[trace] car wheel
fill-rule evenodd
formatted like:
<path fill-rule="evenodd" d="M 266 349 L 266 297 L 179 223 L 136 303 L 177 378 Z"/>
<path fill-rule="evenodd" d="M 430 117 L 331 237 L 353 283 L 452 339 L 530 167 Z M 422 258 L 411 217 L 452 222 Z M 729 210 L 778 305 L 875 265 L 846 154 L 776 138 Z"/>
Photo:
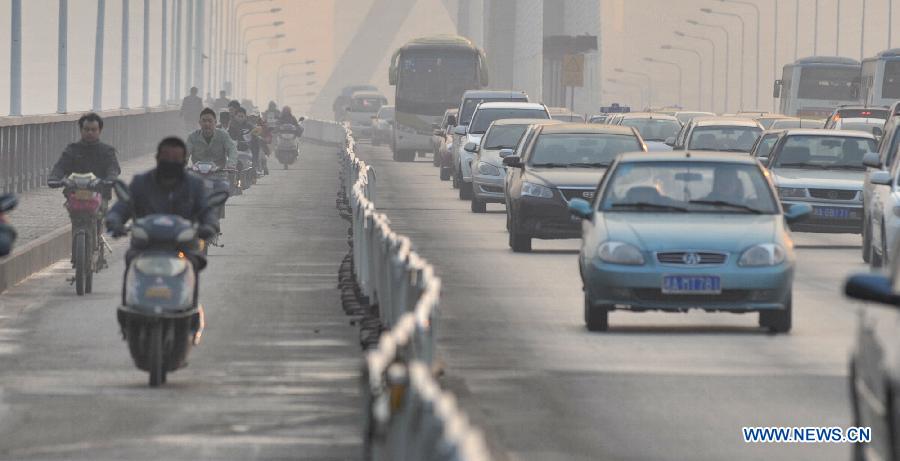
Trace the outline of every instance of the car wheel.
<path fill-rule="evenodd" d="M 608 321 L 608 315 L 610 308 L 610 306 L 601 305 L 601 306 L 594 305 L 587 290 L 584 290 L 584 321 L 587 329 L 592 332 L 607 331 L 609 326 Z"/>
<path fill-rule="evenodd" d="M 472 212 L 477 213 L 486 213 L 486 203 L 476 198 L 472 198 L 470 207 Z"/>
<path fill-rule="evenodd" d="M 514 252 L 530 252 L 532 249 L 532 240 L 531 236 L 518 231 L 518 227 L 514 220 L 510 222 L 509 237 L 509 245 Z"/>
<path fill-rule="evenodd" d="M 450 172 L 448 167 L 441 167 L 440 170 L 440 180 L 442 181 L 446 181 L 450 180 Z"/>
<path fill-rule="evenodd" d="M 865 225 L 865 220 L 863 225 L 862 252 L 862 258 L 865 263 L 870 263 L 871 261 L 872 248 L 871 245 L 871 230 L 869 226 Z"/>
<path fill-rule="evenodd" d="M 873 268 L 878 268 L 882 267 L 886 265 L 886 244 L 883 229 L 880 234 L 880 240 L 881 240 L 878 251 L 875 250 L 874 245 L 870 244 L 870 263 Z"/>
<path fill-rule="evenodd" d="M 759 314 L 759 326 L 770 329 L 770 332 L 777 333 L 788 333 L 792 327 L 792 297 L 789 295 L 787 302 L 785 304 L 785 308 L 781 310 L 777 310 L 761 311 Z"/>
<path fill-rule="evenodd" d="M 459 183 L 459 198 L 462 200 L 471 200 L 473 196 L 473 187 L 472 183 L 468 183 L 464 181 L 460 180 Z"/>

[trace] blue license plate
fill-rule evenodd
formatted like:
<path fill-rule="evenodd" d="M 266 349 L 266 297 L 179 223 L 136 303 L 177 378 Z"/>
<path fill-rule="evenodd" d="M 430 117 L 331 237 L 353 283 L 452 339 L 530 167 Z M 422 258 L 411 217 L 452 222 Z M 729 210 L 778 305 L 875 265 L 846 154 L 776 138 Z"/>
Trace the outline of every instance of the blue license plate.
<path fill-rule="evenodd" d="M 721 294 L 721 284 L 719 276 L 695 276 L 671 275 L 669 276 L 664 276 L 662 290 L 663 294 Z"/>
<path fill-rule="evenodd" d="M 851 211 L 846 208 L 815 207 L 813 214 L 819 217 L 830 218 L 847 219 L 851 217 Z"/>

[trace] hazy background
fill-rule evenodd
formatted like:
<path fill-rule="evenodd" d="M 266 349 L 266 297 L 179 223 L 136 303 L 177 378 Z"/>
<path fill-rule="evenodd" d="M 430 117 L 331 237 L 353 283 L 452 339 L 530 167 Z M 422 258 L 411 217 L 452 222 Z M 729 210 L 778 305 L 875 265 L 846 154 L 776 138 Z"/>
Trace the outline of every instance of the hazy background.
<path fill-rule="evenodd" d="M 643 85 L 643 79 L 614 72 L 615 67 L 652 74 L 655 105 L 674 103 L 678 99 L 674 66 L 644 62 L 645 57 L 679 62 L 684 72 L 683 105 L 697 107 L 698 62 L 695 54 L 659 49 L 664 44 L 695 49 L 704 57 L 702 108 L 710 103 L 711 47 L 705 42 L 674 36 L 675 30 L 711 38 L 716 41 L 718 89 L 714 99 L 717 111 L 724 96 L 725 35 L 719 30 L 686 24 L 688 19 L 724 25 L 730 32 L 731 62 L 729 88 L 733 111 L 739 99 L 741 35 L 737 18 L 701 13 L 700 7 L 741 14 L 745 21 L 744 108 L 756 107 L 756 14 L 751 6 L 713 0 L 572 0 L 565 3 L 597 17 L 598 30 L 578 31 L 600 36 L 600 50 L 591 58 L 597 70 L 585 75 L 595 97 L 576 104 L 584 111 L 596 111 L 595 104 L 616 101 L 637 106 L 640 98 L 637 88 L 608 82 L 609 77 Z M 275 70 L 283 63 L 311 59 L 317 62 L 305 69 L 317 72 L 301 83 L 314 82 L 308 89 L 318 91 L 330 80 L 336 64 L 366 20 L 374 20 L 371 9 L 385 6 L 384 0 L 275 0 L 244 9 L 248 11 L 265 5 L 280 6 L 284 11 L 276 18 L 255 17 L 244 22 L 246 26 L 280 20 L 287 22 L 279 31 L 287 36 L 277 43 L 257 43 L 250 51 L 250 69 L 247 82 L 252 99 L 255 86 L 256 53 L 290 47 L 299 49 L 292 55 L 267 56 L 262 60 L 261 100 L 266 101 L 275 97 Z M 775 24 L 779 29 L 776 69 L 795 58 L 795 42 L 800 58 L 814 54 L 813 27 L 816 3 L 819 7 L 818 54 L 860 58 L 861 14 L 863 0 L 748 0 L 760 7 L 761 19 L 759 95 L 761 109 L 772 109 L 773 51 Z M 57 0 L 23 0 L 23 110 L 26 114 L 51 113 L 56 111 L 57 21 Z M 344 70 L 341 79 L 376 84 L 392 99 L 392 89 L 386 85 L 389 54 L 405 41 L 416 36 L 456 32 L 460 0 L 412 0 L 405 18 L 378 23 L 383 33 L 359 50 L 380 62 L 375 69 L 360 68 L 358 74 Z M 85 110 L 91 106 L 96 0 L 69 0 L 69 111 Z M 120 107 L 121 0 L 107 0 L 103 106 L 110 109 Z M 141 106 L 143 0 L 130 0 L 130 107 Z M 887 48 L 888 0 L 866 0 L 864 56 L 869 56 Z M 151 0 L 150 105 L 159 104 L 160 10 L 163 0 Z M 9 33 L 0 35 L 0 113 L 7 112 L 9 101 Z M 11 0 L 0 0 L 0 22 L 8 32 Z M 309 111 L 310 97 L 292 100 L 300 111 Z M 794 28 L 796 5 L 800 6 L 799 28 Z M 525 88 L 537 99 L 541 88 Z M 894 30 L 892 45 L 898 44 L 900 31 Z M 780 16 L 773 17 L 776 1 Z M 182 96 L 189 85 L 183 83 Z"/>

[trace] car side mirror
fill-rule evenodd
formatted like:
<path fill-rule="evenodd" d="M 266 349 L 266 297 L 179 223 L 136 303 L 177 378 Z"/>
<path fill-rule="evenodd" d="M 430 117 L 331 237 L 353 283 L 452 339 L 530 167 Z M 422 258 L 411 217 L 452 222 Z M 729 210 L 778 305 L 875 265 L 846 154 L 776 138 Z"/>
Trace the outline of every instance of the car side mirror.
<path fill-rule="evenodd" d="M 514 168 L 522 168 L 523 166 L 520 156 L 513 156 L 515 155 L 503 158 L 503 165 Z"/>
<path fill-rule="evenodd" d="M 130 195 L 130 191 L 128 187 L 122 180 L 116 179 L 113 184 L 113 189 L 116 196 L 118 200 L 126 203 L 130 203 L 132 199 Z"/>
<path fill-rule="evenodd" d="M 865 166 L 878 169 L 881 169 L 883 165 L 882 165 L 880 157 L 877 152 L 869 152 L 864 155 L 862 163 Z"/>
<path fill-rule="evenodd" d="M 889 172 L 882 170 L 874 172 L 870 175 L 870 182 L 875 185 L 882 185 L 889 186 L 893 183 L 892 178 Z"/>
<path fill-rule="evenodd" d="M 568 205 L 568 209 L 571 215 L 587 220 L 592 220 L 593 216 L 593 209 L 591 204 L 585 200 L 579 198 L 575 198 L 570 201 Z"/>
<path fill-rule="evenodd" d="M 464 126 L 456 126 L 453 131 L 454 135 L 465 136 L 467 133 L 467 128 Z"/>
<path fill-rule="evenodd" d="M 453 126 L 457 125 L 457 119 L 455 115 L 450 115 L 448 118 L 448 125 Z"/>
<path fill-rule="evenodd" d="M 433 135 L 436 136 L 443 136 L 444 134 L 442 130 L 438 129 L 434 129 L 433 131 Z"/>
<path fill-rule="evenodd" d="M 788 210 L 785 211 L 784 216 L 786 220 L 790 223 L 796 222 L 806 218 L 811 214 L 813 210 L 811 206 L 806 204 L 795 204 L 790 206 Z"/>
<path fill-rule="evenodd" d="M 879 274 L 865 273 L 850 276 L 845 283 L 844 290 L 845 295 L 850 298 L 865 301 L 870 301 L 892 305 L 900 305 L 900 297 L 892 291 L 891 282 L 887 275 Z"/>
<path fill-rule="evenodd" d="M 664 143 L 669 146 L 672 147 L 674 147 L 676 142 L 676 138 L 673 136 L 674 137 L 669 137 L 665 139 Z"/>
<path fill-rule="evenodd" d="M 499 156 L 504 159 L 506 158 L 514 155 L 514 150 L 512 149 L 501 149 L 499 152 Z"/>
<path fill-rule="evenodd" d="M 474 153 L 478 151 L 478 144 L 477 144 L 473 142 L 469 142 L 464 145 L 464 150 L 467 152 Z"/>
<path fill-rule="evenodd" d="M 0 196 L 0 213 L 5 213 L 10 211 L 16 207 L 18 203 L 18 198 L 13 194 L 8 194 Z"/>
<path fill-rule="evenodd" d="M 876 126 L 872 128 L 872 133 L 876 138 L 880 140 L 884 133 L 882 128 L 877 126 Z"/>

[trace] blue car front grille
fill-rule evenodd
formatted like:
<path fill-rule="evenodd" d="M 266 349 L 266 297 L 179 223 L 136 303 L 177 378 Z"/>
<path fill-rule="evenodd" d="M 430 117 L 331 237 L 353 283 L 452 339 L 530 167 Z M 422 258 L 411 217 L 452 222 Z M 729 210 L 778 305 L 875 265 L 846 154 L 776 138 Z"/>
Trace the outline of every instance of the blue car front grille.
<path fill-rule="evenodd" d="M 656 255 L 658 261 L 663 264 L 684 265 L 716 265 L 723 264 L 727 258 L 727 254 L 723 253 L 709 252 L 693 252 L 681 251 L 679 252 L 661 252 Z"/>

